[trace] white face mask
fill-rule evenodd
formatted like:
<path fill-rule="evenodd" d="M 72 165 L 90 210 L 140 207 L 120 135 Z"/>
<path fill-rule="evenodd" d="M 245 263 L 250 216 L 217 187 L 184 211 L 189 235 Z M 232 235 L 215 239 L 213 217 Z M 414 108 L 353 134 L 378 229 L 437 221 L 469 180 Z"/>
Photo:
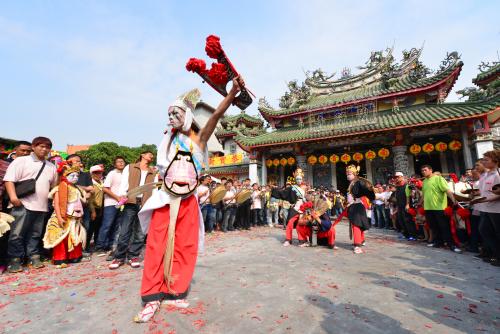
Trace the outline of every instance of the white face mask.
<path fill-rule="evenodd" d="M 351 181 L 354 180 L 355 177 L 354 174 L 347 174 L 347 180 Z"/>
<path fill-rule="evenodd" d="M 297 184 L 303 183 L 302 182 L 302 177 L 298 176 L 295 178 Z"/>
<path fill-rule="evenodd" d="M 67 174 L 66 178 L 69 183 L 74 184 L 78 181 L 78 173 L 72 173 L 68 175 Z"/>
<path fill-rule="evenodd" d="M 174 106 L 173 106 L 168 109 L 169 124 L 175 129 L 180 129 L 183 127 L 185 118 L 185 112 L 181 108 Z"/>

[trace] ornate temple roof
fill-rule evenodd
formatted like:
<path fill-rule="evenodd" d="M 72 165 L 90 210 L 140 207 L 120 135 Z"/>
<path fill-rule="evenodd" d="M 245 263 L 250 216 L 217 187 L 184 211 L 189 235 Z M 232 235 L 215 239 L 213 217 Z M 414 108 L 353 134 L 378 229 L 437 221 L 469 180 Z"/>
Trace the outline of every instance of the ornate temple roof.
<path fill-rule="evenodd" d="M 500 77 L 500 62 L 496 62 L 488 63 L 483 62 L 478 66 L 480 73 L 471 81 L 475 84 L 480 86 L 490 82 Z"/>
<path fill-rule="evenodd" d="M 233 137 L 237 134 L 236 130 L 248 136 L 255 136 L 261 134 L 266 131 L 263 128 L 264 122 L 260 118 L 254 117 L 249 115 L 244 112 L 239 113 L 239 114 L 231 116 L 226 116 L 220 121 L 221 127 L 218 127 L 214 135 L 219 139 L 225 137 Z"/>
<path fill-rule="evenodd" d="M 442 123 L 464 119 L 473 118 L 495 112 L 500 112 L 500 97 L 489 101 L 435 104 L 422 104 L 401 108 L 396 112 L 392 110 L 379 111 L 371 122 L 363 122 L 355 117 L 347 117 L 341 121 L 322 125 L 284 128 L 253 137 L 248 137 L 238 133 L 234 140 L 244 149 L 249 150 L 253 148 L 288 144 L 302 142 L 309 142 L 351 136 L 410 127 Z"/>
<path fill-rule="evenodd" d="M 341 78 L 337 80 L 331 80 L 332 76 L 326 76 L 320 69 L 308 74 L 305 83 L 301 86 L 297 85 L 296 81 L 289 84 L 290 92 L 285 93 L 280 102 L 281 109 L 273 109 L 265 99 L 259 100 L 259 110 L 265 119 L 269 120 L 307 113 L 334 108 L 367 101 L 371 101 L 412 94 L 445 86 L 448 93 L 459 75 L 463 64 L 459 59 L 459 55 L 455 52 L 449 53 L 436 72 L 432 76 L 428 76 L 431 71 L 424 66 L 419 60 L 422 49 L 413 49 L 409 51 L 403 51 L 403 61 L 399 64 L 393 62 L 392 49 L 388 49 L 385 54 L 381 51 L 373 52 L 366 65 L 358 68 L 365 70 L 359 74 L 352 76 L 345 68 Z"/>

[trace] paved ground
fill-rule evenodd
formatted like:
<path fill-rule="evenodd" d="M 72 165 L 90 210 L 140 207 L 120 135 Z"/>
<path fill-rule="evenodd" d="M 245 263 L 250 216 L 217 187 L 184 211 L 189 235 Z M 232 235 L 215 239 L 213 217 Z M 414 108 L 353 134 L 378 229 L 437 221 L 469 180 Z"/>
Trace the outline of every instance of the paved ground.
<path fill-rule="evenodd" d="M 40 271 L 0 276 L 0 333 L 223 333 L 500 333 L 500 270 L 473 258 L 471 254 L 457 255 L 449 251 L 428 248 L 419 243 L 399 242 L 393 234 L 372 230 L 368 234 L 365 255 L 355 255 L 351 252 L 346 228 L 344 224 L 337 227 L 337 245 L 341 248 L 335 251 L 320 247 L 316 248 L 282 247 L 283 230 L 275 228 L 260 228 L 247 232 L 209 235 L 205 255 L 199 258 L 190 296 L 191 308 L 181 311 L 163 308 L 151 324 L 134 324 L 131 320 L 140 305 L 138 293 L 142 272 L 126 267 L 109 272 L 102 257 L 61 271 L 50 267 Z"/>

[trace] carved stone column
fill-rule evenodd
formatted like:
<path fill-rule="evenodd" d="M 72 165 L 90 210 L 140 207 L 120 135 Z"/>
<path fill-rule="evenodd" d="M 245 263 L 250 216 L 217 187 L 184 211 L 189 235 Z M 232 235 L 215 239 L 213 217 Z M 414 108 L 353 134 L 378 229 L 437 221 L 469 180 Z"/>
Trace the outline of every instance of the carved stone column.
<path fill-rule="evenodd" d="M 392 149 L 393 153 L 393 157 L 394 171 L 397 172 L 401 172 L 406 176 L 410 175 L 409 174 L 409 164 L 408 157 L 406 153 L 407 149 L 407 146 L 402 145 L 400 146 L 394 146 Z"/>
<path fill-rule="evenodd" d="M 306 160 L 306 156 L 302 155 L 297 155 L 296 157 L 297 163 L 297 167 L 302 169 L 307 182 L 309 182 L 313 180 L 309 180 L 309 176 L 308 167 Z"/>

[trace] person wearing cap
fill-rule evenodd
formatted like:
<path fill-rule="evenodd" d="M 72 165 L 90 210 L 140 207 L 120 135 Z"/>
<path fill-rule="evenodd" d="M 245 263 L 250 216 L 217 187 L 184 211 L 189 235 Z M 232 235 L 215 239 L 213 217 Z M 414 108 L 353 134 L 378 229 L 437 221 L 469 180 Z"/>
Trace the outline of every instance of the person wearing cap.
<path fill-rule="evenodd" d="M 103 208 L 104 199 L 103 186 L 103 177 L 104 169 L 103 165 L 94 165 L 89 170 L 91 175 L 93 186 L 93 191 L 88 201 L 89 205 L 90 214 L 91 218 L 89 228 L 87 231 L 87 240 L 85 252 L 91 252 L 90 244 L 93 237 L 94 245 L 98 243 L 97 242 L 99 231 L 101 225 Z"/>

